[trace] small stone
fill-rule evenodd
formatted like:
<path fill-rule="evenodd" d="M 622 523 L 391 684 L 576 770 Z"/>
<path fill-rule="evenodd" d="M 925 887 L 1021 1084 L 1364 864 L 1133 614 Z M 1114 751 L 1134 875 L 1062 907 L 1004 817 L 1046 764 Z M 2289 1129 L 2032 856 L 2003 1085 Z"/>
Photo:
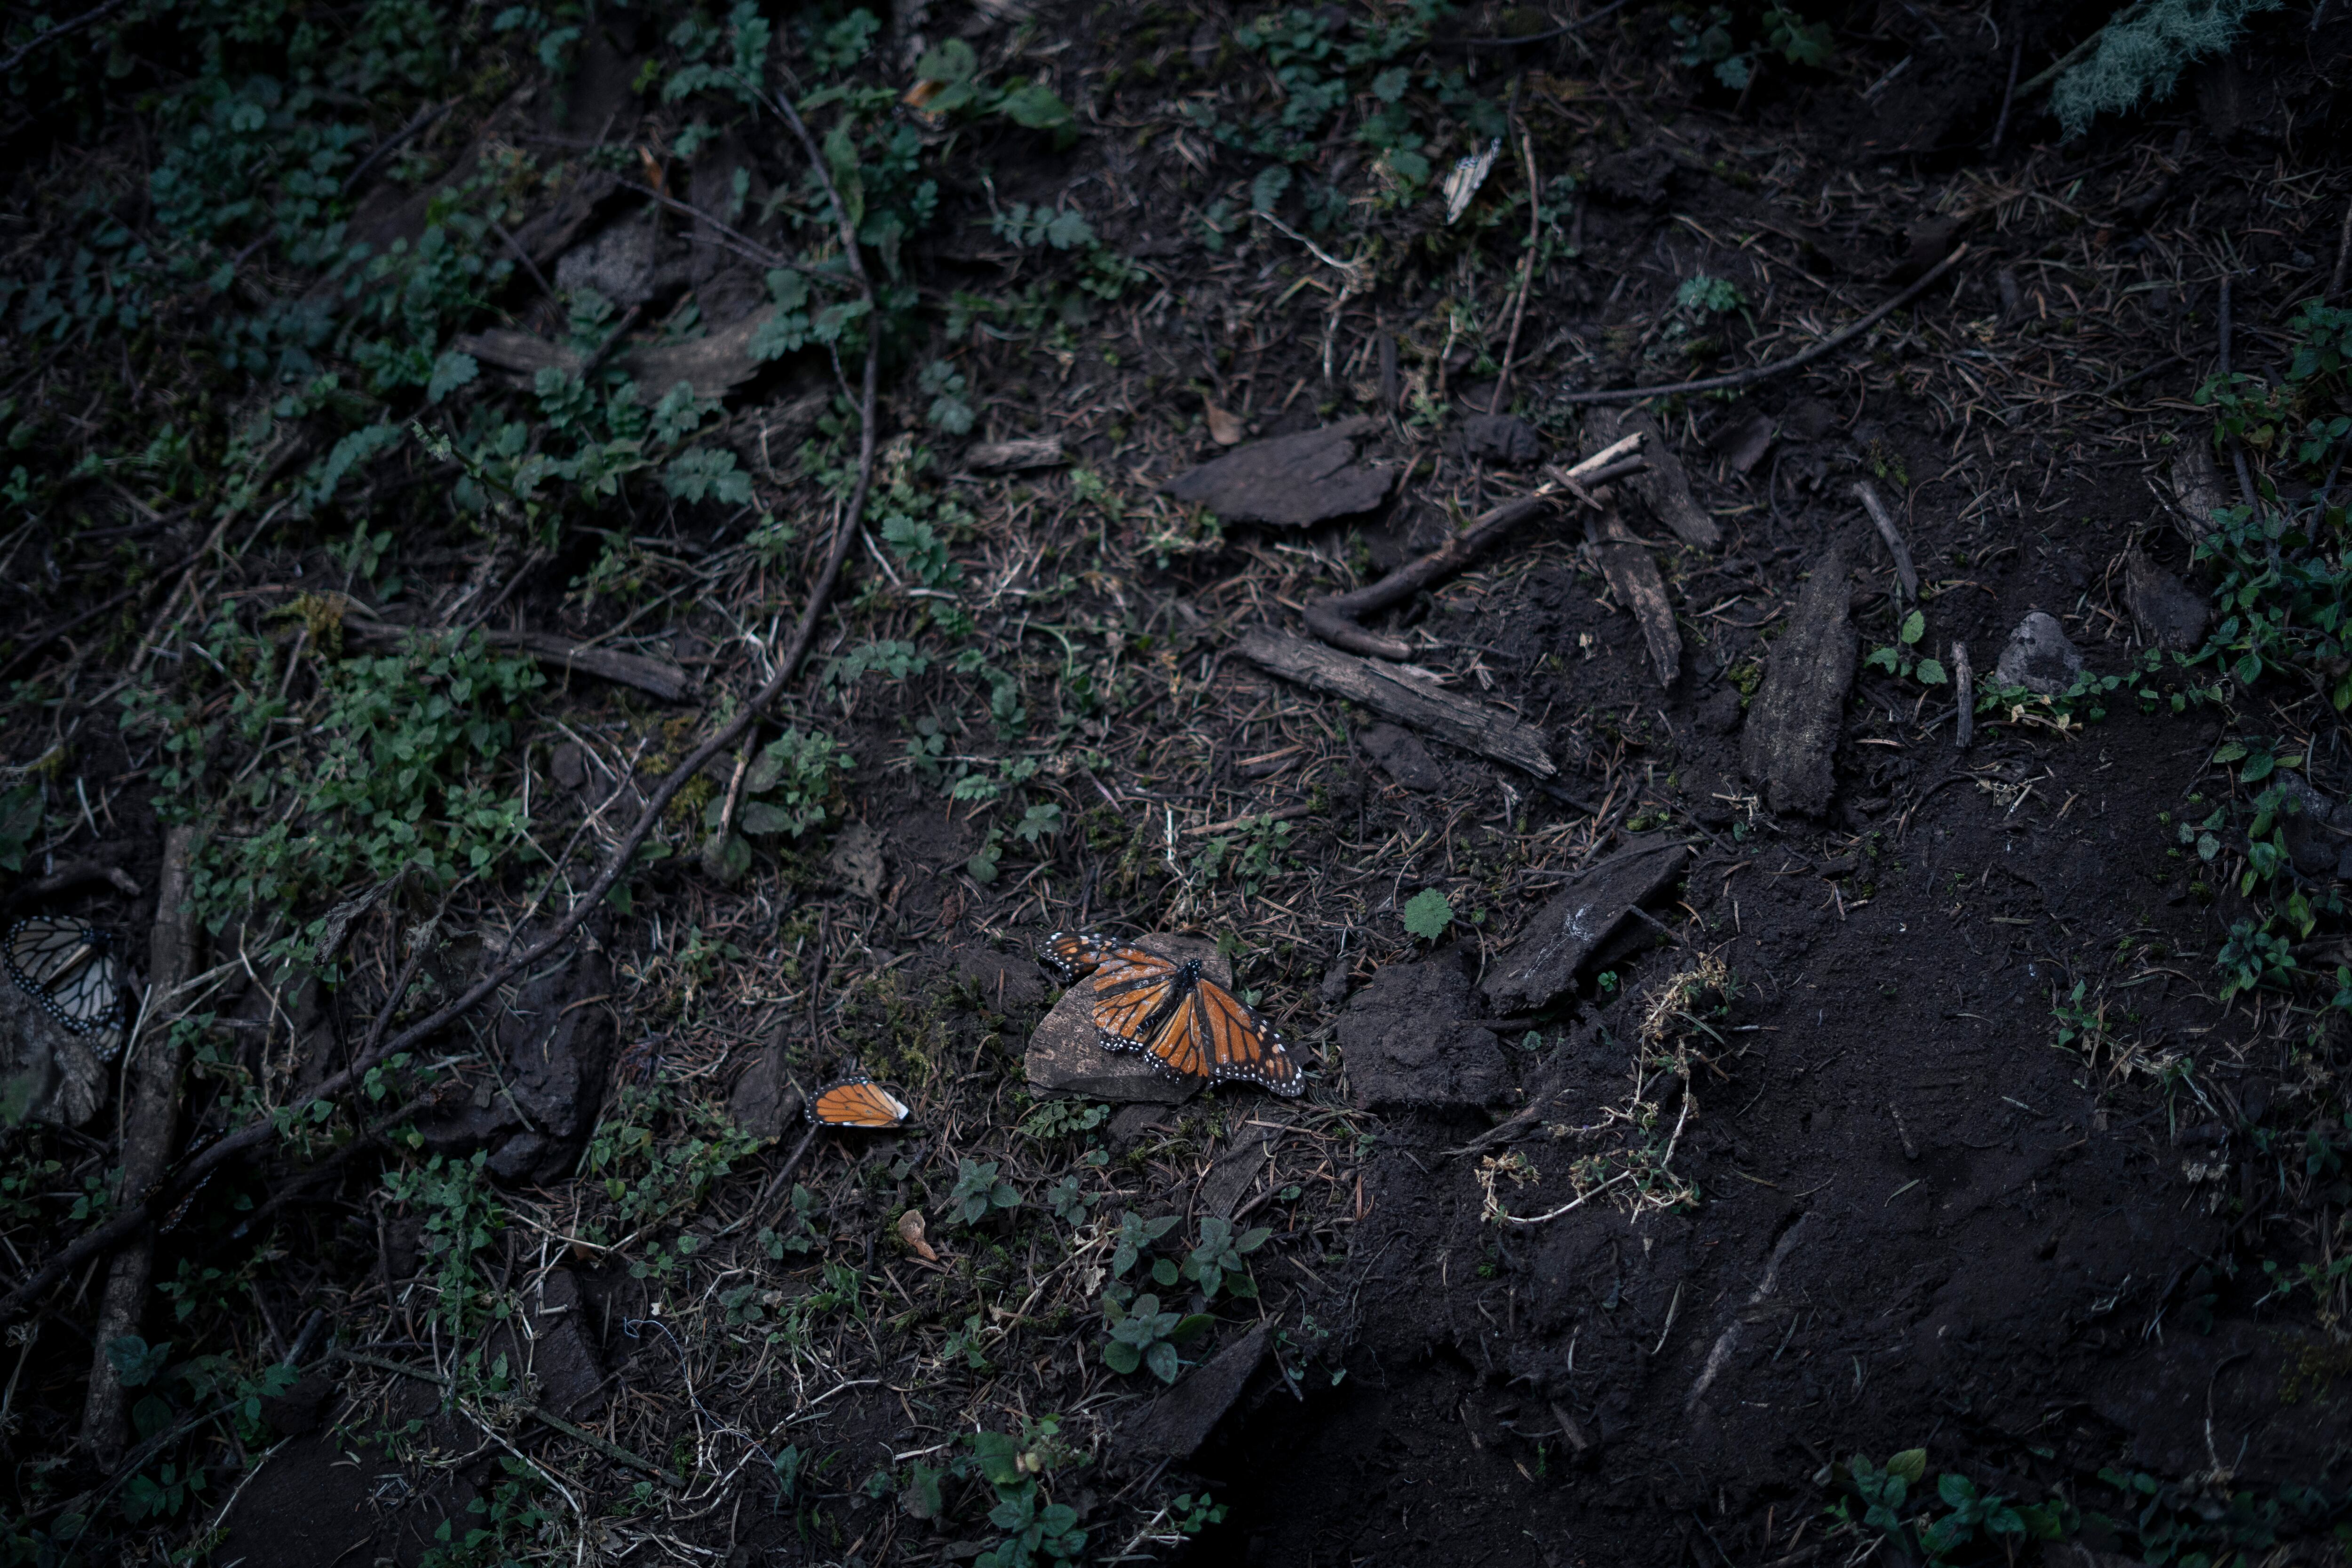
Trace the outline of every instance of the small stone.
<path fill-rule="evenodd" d="M 1402 786 L 1420 792 L 1433 792 L 1444 788 L 1446 777 L 1418 737 L 1395 725 L 1375 724 L 1365 729 L 1358 737 L 1365 754 Z"/>
<path fill-rule="evenodd" d="M 1743 475 L 1750 471 L 1768 452 L 1779 431 L 1779 426 L 1769 416 L 1759 412 L 1727 423 L 1709 438 L 1708 447 L 1726 461 L 1735 472 Z"/>
<path fill-rule="evenodd" d="M 1114 1152 L 1123 1153 L 1148 1132 L 1165 1133 L 1173 1131 L 1176 1113 L 1156 1104 L 1136 1103 L 1125 1105 L 1114 1112 L 1108 1125 L 1108 1133 Z"/>
<path fill-rule="evenodd" d="M 1215 1158 L 1195 1192 L 1197 1212 L 1229 1219 L 1266 1166 L 1279 1130 L 1245 1122 L 1230 1148 Z"/>
<path fill-rule="evenodd" d="M 1664 149 L 1654 146 L 1628 150 L 1602 157 L 1594 165 L 1588 179 L 1589 189 L 1605 201 L 1626 205 L 1655 206 L 1664 202 L 1675 170 L 1673 157 Z"/>
<path fill-rule="evenodd" d="M 521 1319 L 493 1329 L 486 1362 L 505 1355 L 516 1378 L 535 1388 L 539 1405 L 560 1418 L 577 1420 L 595 1415 L 605 1404 L 604 1366 L 583 1322 L 586 1304 L 576 1276 L 565 1268 L 551 1269 L 536 1289 L 523 1292 Z"/>
<path fill-rule="evenodd" d="M 1477 415 L 1465 421 L 1463 445 L 1466 456 L 1512 468 L 1538 462 L 1545 449 L 1540 436 L 1528 422 L 1513 415 Z"/>
<path fill-rule="evenodd" d="M 789 1121 L 800 1114 L 801 1096 L 789 1083 L 784 1068 L 781 1046 L 772 1045 L 761 1052 L 739 1079 L 730 1101 L 729 1112 L 740 1130 L 750 1136 L 770 1142 L 781 1137 Z"/>
<path fill-rule="evenodd" d="M 643 304 L 652 298 L 656 260 L 657 236 L 653 215 L 649 214 L 619 221 L 566 253 L 555 267 L 555 283 L 566 293 L 591 288 L 613 303 L 623 307 Z"/>
<path fill-rule="evenodd" d="M 1443 958 L 1424 963 L 1387 964 L 1352 1000 L 1338 1024 L 1338 1040 L 1356 1105 L 1373 1110 L 1476 1109 L 1500 1102 L 1508 1089 L 1507 1068 L 1500 1042 L 1490 1030 L 1469 1022 L 1469 981 L 1457 962 Z"/>
<path fill-rule="evenodd" d="M 262 1419 L 283 1438 L 305 1436 L 320 1426 L 325 1409 L 336 1393 L 336 1380 L 323 1369 L 314 1368 L 281 1394 L 263 1396 L 260 1402 Z"/>
<path fill-rule="evenodd" d="M 1188 1458 L 1203 1445 L 1216 1426 L 1239 1399 L 1265 1358 L 1269 1338 L 1268 1327 L 1262 1321 L 1198 1367 L 1153 1402 L 1128 1428 L 1128 1447 L 1138 1453 L 1180 1460 Z"/>
<path fill-rule="evenodd" d="M 2208 443 L 2194 440 L 2182 448 L 2171 468 L 2170 478 L 2179 507 L 2187 519 L 2191 539 L 2200 538 L 2215 526 L 2215 514 L 2230 505 L 2221 477 Z"/>
<path fill-rule="evenodd" d="M 1025 1078 L 1033 1093 L 1118 1103 L 1179 1104 L 1196 1095 L 1205 1079 L 1176 1077 L 1162 1071 L 1145 1052 L 1113 1052 L 1103 1048 L 1092 1016 L 1092 983 L 1083 980 L 1070 986 L 1033 1035 L 1024 1058 Z M 1207 978 L 1230 988 L 1231 967 L 1210 940 L 1154 934 L 1136 939 L 1135 945 L 1177 963 L 1200 958 Z"/>
<path fill-rule="evenodd" d="M 79 1127 L 89 1121 L 106 1101 L 108 1074 L 83 1039 L 64 1029 L 22 987 L 0 978 L 0 1124 L 14 1127 L 33 1121 L 63 1127 Z"/>
<path fill-rule="evenodd" d="M 1699 702 L 1696 709 L 1696 721 L 1702 732 L 1719 736 L 1727 735 L 1738 728 L 1743 714 L 1740 694 L 1737 689 L 1726 686 L 1710 694 Z"/>
<path fill-rule="evenodd" d="M 2210 618 L 2208 601 L 2136 549 L 2126 553 L 2126 600 L 2143 636 L 2156 647 L 2179 651 L 2189 651 L 2202 643 Z"/>
<path fill-rule="evenodd" d="M 1327 1006 L 1337 1007 L 1346 1000 L 1350 988 L 1353 960 L 1344 952 L 1334 957 L 1327 968 L 1318 989 L 1318 994 Z"/>
<path fill-rule="evenodd" d="M 950 956 L 958 976 L 972 987 L 982 1008 L 1001 1016 L 1017 1008 L 1031 1007 L 1043 1003 L 1047 994 L 1046 981 L 1034 958 L 1025 953 L 1000 952 L 982 940 L 951 948 Z"/>
<path fill-rule="evenodd" d="M 827 866 L 844 888 L 870 901 L 878 897 L 886 869 L 880 837 L 865 823 L 850 823 L 837 833 L 827 857 Z"/>
<path fill-rule="evenodd" d="M 2084 670 L 2084 659 L 2056 618 L 2042 611 L 2029 612 L 2012 633 L 1996 664 L 1996 678 L 2004 686 L 2020 687 L 2044 696 L 2059 696 L 2067 691 Z"/>

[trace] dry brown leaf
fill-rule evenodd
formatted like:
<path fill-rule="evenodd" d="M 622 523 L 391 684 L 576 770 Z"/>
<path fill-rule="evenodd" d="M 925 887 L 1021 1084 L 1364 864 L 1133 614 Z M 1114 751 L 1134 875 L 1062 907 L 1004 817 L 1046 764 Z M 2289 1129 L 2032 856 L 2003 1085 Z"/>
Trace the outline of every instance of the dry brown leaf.
<path fill-rule="evenodd" d="M 928 1242 L 925 1217 L 919 1210 L 910 1209 L 902 1215 L 897 1223 L 898 1235 L 912 1253 L 924 1261 L 935 1264 L 940 1262 L 938 1254 Z"/>
<path fill-rule="evenodd" d="M 1238 416 L 1220 407 L 1204 397 L 1207 425 L 1212 437 L 1220 446 L 1232 446 L 1241 442 L 1244 433 L 1243 423 Z"/>

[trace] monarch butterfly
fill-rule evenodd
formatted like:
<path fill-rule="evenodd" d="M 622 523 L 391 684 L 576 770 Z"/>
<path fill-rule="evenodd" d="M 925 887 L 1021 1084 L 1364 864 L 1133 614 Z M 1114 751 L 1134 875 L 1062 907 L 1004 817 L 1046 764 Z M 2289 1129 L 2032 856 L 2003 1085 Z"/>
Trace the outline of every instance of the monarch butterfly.
<path fill-rule="evenodd" d="M 864 1077 L 848 1078 L 821 1088 L 808 1102 L 807 1113 L 811 1121 L 822 1125 L 874 1129 L 892 1129 L 907 1120 L 911 1109 L 885 1088 Z"/>
<path fill-rule="evenodd" d="M 1055 933 L 1042 950 L 1045 959 L 1071 977 L 1093 973 L 1093 1016 L 1100 1046 L 1112 1051 L 1146 1051 L 1162 1070 L 1180 1077 L 1204 1077 L 1215 1081 L 1247 1080 L 1286 1097 L 1302 1092 L 1304 1081 L 1274 1025 L 1204 974 L 1199 959 L 1179 963 L 1136 947 L 1114 947 L 1099 936 Z"/>
<path fill-rule="evenodd" d="M 50 917 L 36 917 L 18 921 L 10 929 L 0 954 L 11 978 L 70 1034 L 91 1037 L 92 1052 L 102 1061 L 110 1061 L 121 1046 L 121 974 L 110 951 L 109 935 L 78 921 Z"/>

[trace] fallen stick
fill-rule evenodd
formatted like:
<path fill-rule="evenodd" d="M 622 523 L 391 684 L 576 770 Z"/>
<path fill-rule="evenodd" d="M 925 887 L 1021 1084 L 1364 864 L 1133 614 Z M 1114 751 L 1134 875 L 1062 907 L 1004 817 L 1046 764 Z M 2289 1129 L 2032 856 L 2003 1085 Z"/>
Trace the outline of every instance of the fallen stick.
<path fill-rule="evenodd" d="M 614 649 L 587 647 L 552 633 L 478 628 L 483 640 L 490 646 L 518 649 L 543 663 L 632 687 L 669 701 L 679 701 L 689 695 L 693 681 L 686 670 L 665 660 Z M 347 615 L 344 625 L 349 631 L 364 641 L 392 642 L 409 630 L 429 631 L 433 628 L 411 627 Z"/>
<path fill-rule="evenodd" d="M 1363 630 L 1357 619 L 1410 597 L 1433 582 L 1461 569 L 1520 523 L 1551 508 L 1552 497 L 1540 493 L 1501 504 L 1481 516 L 1470 530 L 1370 585 L 1308 604 L 1304 614 L 1307 627 L 1318 638 L 1356 654 L 1400 661 L 1409 658 L 1413 650 L 1409 641 Z M 1638 436 L 1623 438 L 1564 472 L 1554 470 L 1552 477 L 1587 504 L 1598 504 L 1585 488 L 1644 468 L 1644 458 L 1631 455 L 1640 440 Z"/>
<path fill-rule="evenodd" d="M 1956 748 L 1966 751 L 1973 737 L 1973 668 L 1968 643 L 1955 640 L 1951 647 L 1953 666 L 1952 674 L 1958 699 L 1956 720 Z"/>
<path fill-rule="evenodd" d="M 1763 1278 L 1747 1301 L 1745 1308 L 1725 1327 L 1713 1346 L 1700 1373 L 1685 1403 L 1685 1415 L 1696 1409 L 1697 1404 L 1734 1353 L 1745 1317 L 1775 1294 L 1780 1268 L 1799 1242 L 1813 1216 L 1810 1211 L 1799 1218 L 1782 1237 L 1770 1256 Z"/>
<path fill-rule="evenodd" d="M 1568 404 L 1626 402 L 1680 394 L 1691 394 L 1746 386 L 1795 370 L 1838 349 L 1924 292 L 1969 252 L 1969 247 L 1963 243 L 1897 295 L 1871 310 L 1850 326 L 1786 359 L 1720 375 L 1681 383 L 1641 387 L 1563 393 L 1557 400 Z"/>
<path fill-rule="evenodd" d="M 1853 492 L 1865 508 L 1890 552 L 1903 599 L 1906 603 L 1916 601 L 1919 580 L 1906 542 L 1897 523 L 1872 484 L 1865 479 L 1855 482 Z"/>
<path fill-rule="evenodd" d="M 699 744 L 656 786 L 639 816 L 601 870 L 544 938 L 499 963 L 455 999 L 322 1081 L 310 1093 L 311 1103 L 331 1102 L 395 1055 L 413 1049 L 478 1005 L 515 975 L 543 962 L 601 906 L 677 795 L 716 756 L 739 742 L 789 684 L 812 643 L 859 523 L 876 468 L 880 334 L 869 331 L 861 388 L 861 439 L 856 480 L 790 646 L 766 683 L 749 699 L 736 717 Z M 0 1321 L 10 1319 L 69 1272 L 138 1232 L 167 1193 L 187 1187 L 226 1161 L 277 1140 L 276 1121 L 264 1117 L 215 1141 L 186 1163 L 173 1177 L 135 1194 L 126 1182 L 122 1205 L 111 1219 L 66 1244 L 0 1299 Z M 873 316 L 874 292 L 847 213 L 814 140 L 781 91 L 775 100 L 799 137 L 830 200 L 845 250 Z"/>
<path fill-rule="evenodd" d="M 1551 777 L 1559 770 L 1547 753 L 1545 733 L 1499 709 L 1451 692 L 1415 670 L 1342 655 L 1287 633 L 1258 631 L 1243 637 L 1235 652 L 1281 678 L 1364 704 L 1381 714 L 1541 778 Z"/>
<path fill-rule="evenodd" d="M 150 994 L 161 1005 L 135 1047 L 125 1089 L 130 1100 L 123 1125 L 117 1197 L 120 1202 L 153 1187 L 168 1163 L 178 1111 L 180 1058 L 173 1026 L 177 1016 L 174 994 L 193 966 L 190 877 L 196 829 L 184 824 L 169 829 L 159 879 L 150 954 Z M 143 1236 L 116 1258 L 108 1274 L 93 1335 L 91 1372 L 86 1394 L 81 1441 L 103 1465 L 119 1460 L 128 1440 L 121 1375 L 110 1352 L 114 1342 L 136 1330 L 149 1288 L 152 1239 Z"/>

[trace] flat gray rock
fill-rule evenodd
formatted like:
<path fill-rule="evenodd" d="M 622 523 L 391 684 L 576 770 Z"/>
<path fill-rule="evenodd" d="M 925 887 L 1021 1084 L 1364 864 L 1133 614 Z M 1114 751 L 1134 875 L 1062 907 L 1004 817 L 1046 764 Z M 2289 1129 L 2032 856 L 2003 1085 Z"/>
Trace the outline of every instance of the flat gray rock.
<path fill-rule="evenodd" d="M 1080 978 L 1064 994 L 1034 1033 L 1024 1058 L 1025 1079 L 1034 1093 L 1117 1103 L 1179 1104 L 1196 1095 L 1204 1079 L 1174 1078 L 1159 1069 L 1145 1052 L 1111 1052 L 1101 1047 L 1092 1016 L 1092 981 Z M 1206 977 L 1230 988 L 1231 968 L 1213 942 L 1197 938 L 1155 935 L 1136 939 L 1136 945 L 1175 961 L 1201 958 Z"/>
<path fill-rule="evenodd" d="M 2126 601 L 2143 636 L 2155 647 L 2178 651 L 2189 651 L 2202 644 L 2210 616 L 2207 600 L 2136 549 L 2126 553 Z"/>
<path fill-rule="evenodd" d="M 1399 784 L 1416 791 L 1431 792 L 1442 789 L 1445 781 L 1442 768 L 1436 763 L 1418 737 L 1395 725 L 1374 724 L 1362 731 L 1357 740 L 1367 756 Z"/>
<path fill-rule="evenodd" d="M 2084 670 L 2084 659 L 2055 617 L 2043 611 L 2030 612 L 2012 633 L 1996 664 L 1996 676 L 2003 685 L 2022 688 L 2045 696 L 2058 696 L 2067 691 Z"/>
<path fill-rule="evenodd" d="M 1849 616 L 1848 562 L 1842 549 L 1833 547 L 1816 563 L 1798 599 L 1790 628 L 1773 647 L 1765 679 L 1748 710 L 1743 736 L 1742 768 L 1775 813 L 1817 817 L 1827 810 L 1833 790 L 1832 756 L 1841 729 L 1843 708 L 1858 664 L 1856 639 Z"/>
<path fill-rule="evenodd" d="M 1507 1095 L 1510 1080 L 1501 1044 L 1491 1030 L 1469 1021 L 1469 981 L 1457 963 L 1443 958 L 1424 963 L 1388 964 L 1350 1000 L 1336 1028 L 1353 1101 L 1360 1108 L 1377 1110 L 1476 1109 L 1499 1103 Z"/>
<path fill-rule="evenodd" d="M 1541 1011 L 1572 992 L 1581 974 L 1633 909 L 1668 890 L 1681 877 L 1690 854 L 1687 845 L 1676 843 L 1638 847 L 1596 864 L 1547 904 L 1490 970 L 1481 987 L 1489 1006 L 1500 1013 L 1516 1015 Z"/>
<path fill-rule="evenodd" d="M 1252 443 L 1181 475 L 1163 488 L 1173 499 L 1202 506 L 1226 521 L 1301 526 L 1370 511 L 1384 502 L 1396 478 L 1396 467 L 1358 463 L 1357 442 L 1380 424 L 1371 416 L 1357 416 L 1318 430 Z"/>
<path fill-rule="evenodd" d="M 1128 1445 L 1141 1454 L 1182 1460 L 1195 1453 L 1238 1399 L 1264 1360 L 1269 1339 L 1268 1327 L 1262 1321 L 1176 1383 L 1133 1420 L 1127 1429 Z"/>

